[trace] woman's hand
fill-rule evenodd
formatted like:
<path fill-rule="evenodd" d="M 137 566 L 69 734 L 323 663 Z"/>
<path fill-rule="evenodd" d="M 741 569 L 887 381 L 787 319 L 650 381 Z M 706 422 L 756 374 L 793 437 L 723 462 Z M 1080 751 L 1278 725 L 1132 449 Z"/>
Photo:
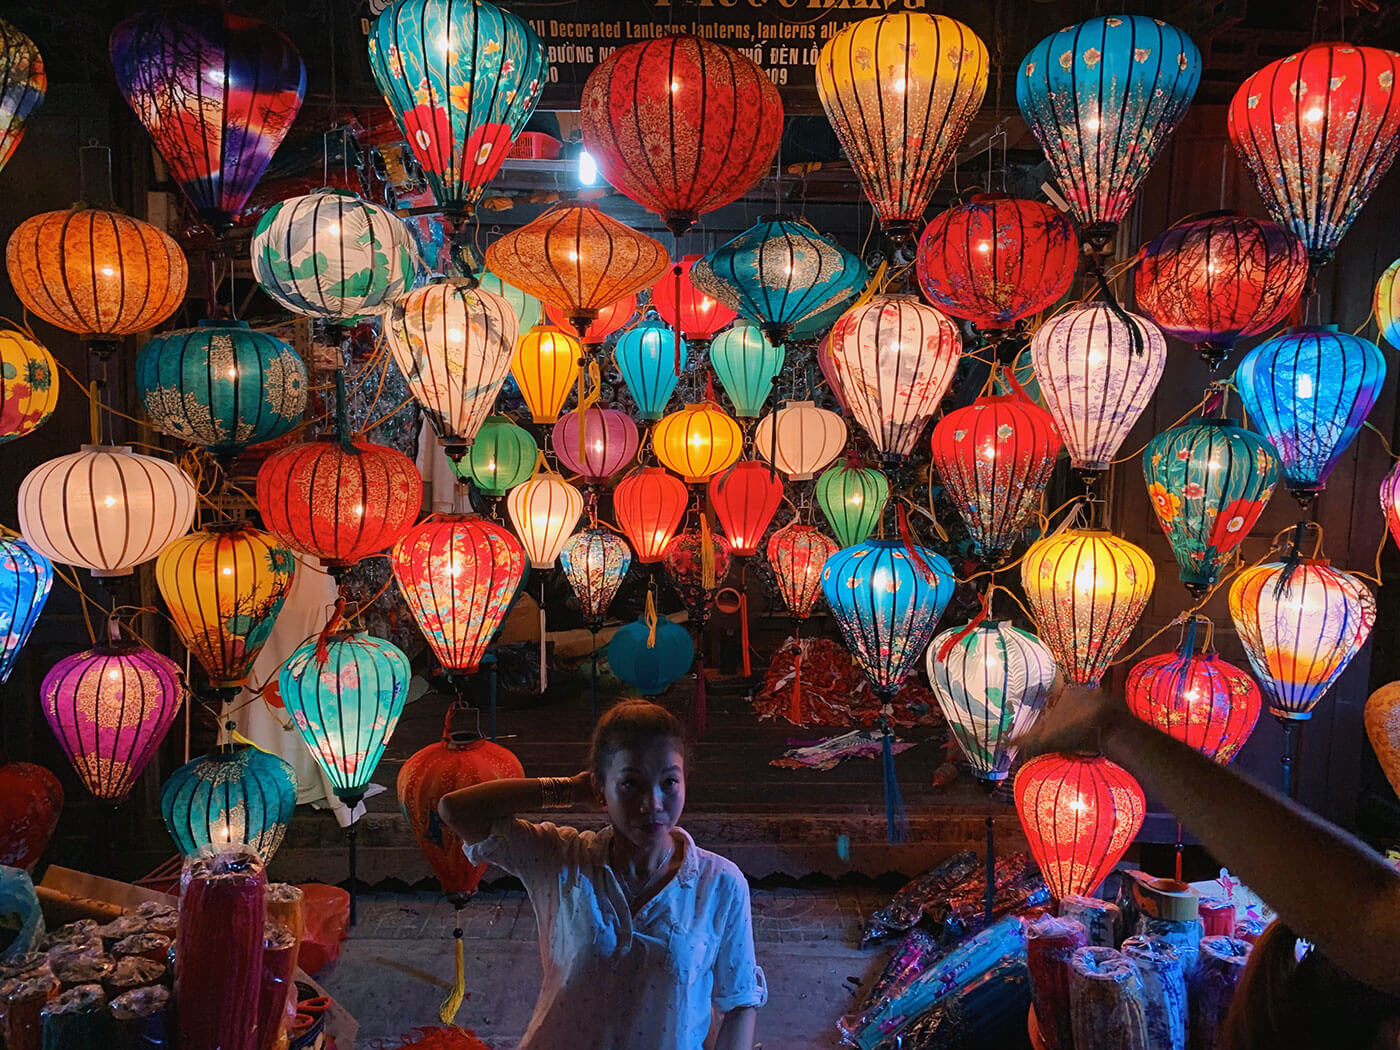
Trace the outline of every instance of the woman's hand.
<path fill-rule="evenodd" d="M 583 771 L 568 779 L 573 789 L 573 796 L 577 805 L 599 805 L 599 793 L 595 785 L 593 774 L 588 771 Z"/>
<path fill-rule="evenodd" d="M 1103 750 L 1107 737 L 1122 718 L 1132 717 L 1119 699 L 1104 689 L 1062 682 L 1053 693 L 1045 708 L 1029 730 L 1013 739 L 1019 753 L 1025 758 L 1048 752 L 1071 752 L 1082 749 Z"/>

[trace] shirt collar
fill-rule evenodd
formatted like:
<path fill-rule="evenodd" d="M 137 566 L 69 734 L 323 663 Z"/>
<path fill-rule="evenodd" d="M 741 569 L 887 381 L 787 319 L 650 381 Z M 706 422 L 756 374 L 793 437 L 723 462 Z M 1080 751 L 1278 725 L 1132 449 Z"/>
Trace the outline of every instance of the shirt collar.
<path fill-rule="evenodd" d="M 684 887 L 692 888 L 698 879 L 699 871 L 699 860 L 695 843 L 689 834 L 682 828 L 678 826 L 674 830 L 680 837 L 684 850 L 680 869 L 675 880 Z M 593 858 L 595 863 L 606 866 L 609 860 L 609 848 L 615 829 L 609 824 L 596 835 L 593 845 Z"/>

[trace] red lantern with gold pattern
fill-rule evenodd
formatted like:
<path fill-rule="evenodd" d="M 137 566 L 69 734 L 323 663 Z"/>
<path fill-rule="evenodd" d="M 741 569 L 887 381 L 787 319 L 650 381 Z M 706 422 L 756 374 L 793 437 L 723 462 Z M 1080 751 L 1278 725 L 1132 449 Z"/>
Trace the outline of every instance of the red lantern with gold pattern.
<path fill-rule="evenodd" d="M 64 794 L 59 779 L 43 766 L 25 762 L 4 762 L 0 767 L 0 865 L 28 870 L 37 862 L 55 831 L 64 801 Z"/>
<path fill-rule="evenodd" d="M 664 322 L 673 329 L 678 329 L 686 340 L 702 344 L 709 341 L 722 329 L 737 319 L 737 313 L 714 297 L 694 286 L 690 279 L 691 268 L 701 255 L 686 255 L 655 283 L 651 295 L 651 303 Z"/>
<path fill-rule="evenodd" d="M 733 554 L 743 557 L 754 555 L 783 497 L 783 481 L 770 466 L 756 461 L 744 461 L 711 478 L 708 484 L 709 498 Z"/>
<path fill-rule="evenodd" d="M 836 543 L 815 527 L 794 521 L 772 533 L 767 548 L 767 557 L 776 577 L 780 594 L 794 620 L 805 620 L 810 616 L 821 587 L 822 570 L 828 558 L 840 549 Z"/>
<path fill-rule="evenodd" d="M 688 495 L 685 483 L 661 467 L 644 467 L 630 473 L 617 486 L 613 496 L 614 513 L 618 524 L 631 543 L 640 564 L 650 564 L 661 561 L 665 549 L 679 525 L 685 510 Z"/>

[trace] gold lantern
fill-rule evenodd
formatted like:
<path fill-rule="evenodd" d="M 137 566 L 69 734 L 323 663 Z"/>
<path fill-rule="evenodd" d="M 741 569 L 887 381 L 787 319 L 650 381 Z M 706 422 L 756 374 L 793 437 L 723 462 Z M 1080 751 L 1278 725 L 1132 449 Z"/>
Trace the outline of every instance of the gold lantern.
<path fill-rule="evenodd" d="M 535 423 L 555 423 L 581 370 L 582 347 L 579 340 L 559 329 L 549 326 L 534 326 L 518 340 L 510 367 Z"/>
<path fill-rule="evenodd" d="M 655 425 L 652 436 L 653 449 L 661 463 L 690 483 L 700 483 L 723 471 L 737 461 L 742 448 L 742 433 L 738 424 L 717 406 L 710 403 L 688 404 L 683 410 L 666 415 Z"/>

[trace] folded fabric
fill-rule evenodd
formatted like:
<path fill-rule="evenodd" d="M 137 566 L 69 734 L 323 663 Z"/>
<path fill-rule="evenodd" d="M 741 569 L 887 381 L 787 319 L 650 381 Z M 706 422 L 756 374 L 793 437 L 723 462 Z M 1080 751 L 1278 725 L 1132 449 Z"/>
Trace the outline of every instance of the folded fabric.
<path fill-rule="evenodd" d="M 1074 1050 L 1069 987 L 1069 966 L 1071 958 L 1078 949 L 1087 945 L 1088 933 L 1083 923 L 1073 918 L 1046 916 L 1030 922 L 1027 927 L 1027 954 L 1033 1002 L 1046 1050 Z"/>
<path fill-rule="evenodd" d="M 1125 939 L 1121 952 L 1137 966 L 1142 979 L 1148 1050 L 1185 1050 L 1188 1024 L 1186 975 L 1183 959 L 1174 946 L 1158 936 L 1138 935 Z"/>
<path fill-rule="evenodd" d="M 1095 897 L 1072 894 L 1061 899 L 1059 914 L 1063 917 L 1076 919 L 1084 925 L 1088 935 L 1088 944 L 1093 946 L 1116 947 L 1121 939 L 1121 912 L 1117 904 Z"/>
<path fill-rule="evenodd" d="M 841 761 L 851 758 L 878 758 L 882 756 L 882 735 L 877 732 L 858 730 L 824 740 L 815 744 L 791 749 L 785 752 L 782 757 L 771 760 L 770 765 L 782 768 L 805 768 L 825 771 L 835 768 Z M 895 739 L 893 746 L 894 753 L 898 754 L 911 748 L 915 744 Z"/>
<path fill-rule="evenodd" d="M 1197 966 L 1190 980 L 1190 1045 L 1193 1050 L 1214 1050 L 1218 1040 L 1220 1029 L 1228 1012 L 1252 946 L 1249 942 L 1226 936 L 1209 936 L 1200 942 Z"/>
<path fill-rule="evenodd" d="M 1070 961 L 1070 996 L 1075 1047 L 1093 1050 L 1147 1050 L 1142 978 L 1135 964 L 1114 948 L 1089 946 L 1076 950 Z"/>

